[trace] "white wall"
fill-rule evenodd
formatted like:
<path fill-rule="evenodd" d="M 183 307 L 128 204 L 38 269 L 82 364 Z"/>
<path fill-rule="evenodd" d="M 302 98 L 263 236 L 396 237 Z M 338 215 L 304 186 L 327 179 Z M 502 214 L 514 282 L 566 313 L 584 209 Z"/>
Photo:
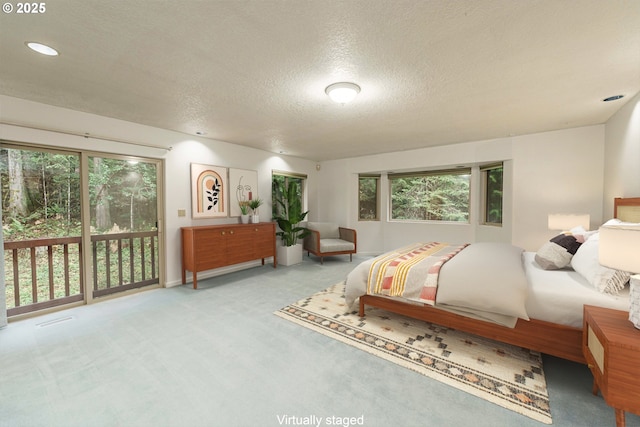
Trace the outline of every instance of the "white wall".
<path fill-rule="evenodd" d="M 640 197 L 640 92 L 629 101 L 613 116 L 606 122 L 605 130 L 604 195 L 603 193 L 604 210 L 603 214 L 605 219 L 613 217 L 613 198 L 618 197 Z"/>
<path fill-rule="evenodd" d="M 323 162 L 320 170 L 318 213 L 319 219 L 335 221 L 358 230 L 358 252 L 377 253 L 411 242 L 425 240 L 442 240 L 451 242 L 496 241 L 511 242 L 528 250 L 535 250 L 555 233 L 547 229 L 547 216 L 551 213 L 590 213 L 594 225 L 601 223 L 602 207 L 604 139 L 604 125 L 598 125 L 573 129 L 415 150 Z M 471 224 L 404 223 L 388 222 L 386 216 L 388 193 L 386 181 L 382 181 L 382 217 L 380 222 L 357 221 L 357 177 L 359 173 L 382 172 L 476 164 L 505 160 L 504 225 L 500 228 L 479 225 L 479 195 L 477 181 L 473 184 Z"/>
<path fill-rule="evenodd" d="M 514 222 L 513 242 L 529 250 L 536 250 L 545 240 L 558 232 L 547 230 L 548 214 L 563 213 L 590 214 L 591 229 L 597 228 L 602 222 L 603 165 L 604 153 L 604 125 L 598 125 L 567 130 L 527 135 L 515 138 L 513 146 L 514 170 Z"/>
<path fill-rule="evenodd" d="M 191 219 L 190 162 L 229 167 L 256 170 L 258 174 L 258 194 L 266 202 L 260 209 L 261 221 L 269 221 L 271 217 L 271 170 L 280 170 L 308 174 L 309 209 L 316 210 L 316 174 L 315 163 L 307 160 L 273 154 L 268 152 L 123 121 L 46 105 L 0 95 L 0 121 L 19 125 L 0 124 L 0 139 L 44 145 L 164 159 L 165 165 L 165 208 L 162 214 L 165 222 L 166 282 L 169 286 L 179 284 L 181 280 L 180 228 L 184 226 L 230 223 L 238 223 L 238 218 L 195 220 Z M 77 133 L 155 145 L 161 147 L 173 147 L 169 150 L 65 134 L 57 131 Z M 178 217 L 178 209 L 186 209 L 187 217 Z"/>

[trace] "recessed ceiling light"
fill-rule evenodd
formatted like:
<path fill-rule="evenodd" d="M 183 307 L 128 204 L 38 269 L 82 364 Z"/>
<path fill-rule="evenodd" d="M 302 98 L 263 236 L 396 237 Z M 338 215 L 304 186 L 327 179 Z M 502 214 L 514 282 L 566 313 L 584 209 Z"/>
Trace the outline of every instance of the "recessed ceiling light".
<path fill-rule="evenodd" d="M 606 98 L 601 101 L 605 102 L 614 101 L 620 99 L 624 97 L 624 95 L 614 95 L 616 96 L 611 96 Z"/>
<path fill-rule="evenodd" d="M 49 46 L 40 43 L 34 42 L 26 42 L 25 44 L 31 49 L 35 51 L 44 55 L 51 56 L 58 56 L 59 54 L 57 50 Z"/>

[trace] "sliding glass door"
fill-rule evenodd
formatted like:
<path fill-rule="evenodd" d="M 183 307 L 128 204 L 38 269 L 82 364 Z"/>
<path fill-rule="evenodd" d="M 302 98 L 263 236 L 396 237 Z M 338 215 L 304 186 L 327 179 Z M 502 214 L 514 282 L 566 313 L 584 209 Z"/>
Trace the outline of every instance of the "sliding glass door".
<path fill-rule="evenodd" d="M 92 275 L 91 280 L 93 297 L 97 297 L 136 288 L 159 283 L 158 198 L 158 164 L 150 161 L 114 158 L 99 156 L 88 156 L 89 181 L 90 229 Z"/>
<path fill-rule="evenodd" d="M 159 237 L 159 221 L 162 168 L 161 160 L 92 154 L 42 148 L 3 142 L 0 152 L 5 289 L 1 289 L 8 315 L 13 316 L 70 303 L 89 302 L 94 298 L 141 287 L 160 284 L 162 246 Z"/>
<path fill-rule="evenodd" d="M 9 316 L 25 313 L 64 304 L 81 301 L 85 299 L 82 278 L 81 234 L 80 157 L 78 153 L 38 149 L 3 144 L 0 150 L 0 170 L 3 198 L 2 217 L 4 248 L 5 300 Z"/>

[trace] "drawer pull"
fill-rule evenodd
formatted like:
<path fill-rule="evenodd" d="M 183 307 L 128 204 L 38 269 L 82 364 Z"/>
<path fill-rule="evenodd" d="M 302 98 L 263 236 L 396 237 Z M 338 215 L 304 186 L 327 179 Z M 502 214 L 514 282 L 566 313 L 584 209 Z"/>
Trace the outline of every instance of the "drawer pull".
<path fill-rule="evenodd" d="M 230 234 L 234 234 L 234 231 L 232 230 L 231 229 Z"/>
<path fill-rule="evenodd" d="M 225 235 L 225 231 L 221 231 L 221 235 Z"/>

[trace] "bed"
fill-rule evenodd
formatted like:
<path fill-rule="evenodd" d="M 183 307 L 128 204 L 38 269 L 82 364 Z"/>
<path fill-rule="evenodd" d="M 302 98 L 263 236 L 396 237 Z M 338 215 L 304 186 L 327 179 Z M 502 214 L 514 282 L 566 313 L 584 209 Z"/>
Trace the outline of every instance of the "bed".
<path fill-rule="evenodd" d="M 437 285 L 437 296 L 430 302 L 426 292 L 399 297 L 393 294 L 393 286 L 374 285 L 370 277 L 383 276 L 375 266 L 383 263 L 384 258 L 393 259 L 388 253 L 364 262 L 354 268 L 346 280 L 346 304 L 357 306 L 361 317 L 365 316 L 365 307 L 370 306 L 503 342 L 573 361 L 586 364 L 582 351 L 582 316 L 584 303 L 627 311 L 629 306 L 628 285 L 610 292 L 595 288 L 584 272 L 585 259 L 596 264 L 598 234 L 593 232 L 585 233 L 572 261 L 577 269 L 569 265 L 564 268 L 550 270 L 542 268 L 536 260 L 536 253 L 523 251 L 511 245 L 502 244 L 484 245 L 474 243 L 465 247 L 443 248 L 438 254 L 447 254 L 444 261 L 423 269 L 426 271 L 440 270 L 438 281 L 442 282 L 446 272 L 447 283 L 461 279 L 451 272 L 456 267 L 457 271 L 464 270 L 464 258 L 471 259 L 496 248 L 508 258 L 513 258 L 516 250 L 524 281 L 517 271 L 504 273 L 501 265 L 498 281 L 494 275 L 492 280 L 502 286 L 498 292 L 498 300 L 505 294 L 517 300 L 512 306 L 509 313 L 485 317 L 485 312 L 456 306 L 456 293 L 441 305 L 441 294 L 446 295 L 441 284 Z M 614 222 L 640 222 L 640 197 L 634 198 L 615 198 L 614 203 Z M 473 286 L 483 281 L 481 272 L 476 274 L 478 265 L 488 262 L 485 271 L 496 267 L 491 264 L 490 256 L 475 264 Z M 470 300 L 483 299 L 484 288 L 480 287 Z M 430 278 L 423 279 L 425 289 Z M 486 312 L 500 311 L 492 307 Z M 471 253 L 476 248 L 476 255 L 464 255 Z M 421 250 L 429 245 L 420 244 Z M 494 295 L 489 300 L 493 303 Z"/>

